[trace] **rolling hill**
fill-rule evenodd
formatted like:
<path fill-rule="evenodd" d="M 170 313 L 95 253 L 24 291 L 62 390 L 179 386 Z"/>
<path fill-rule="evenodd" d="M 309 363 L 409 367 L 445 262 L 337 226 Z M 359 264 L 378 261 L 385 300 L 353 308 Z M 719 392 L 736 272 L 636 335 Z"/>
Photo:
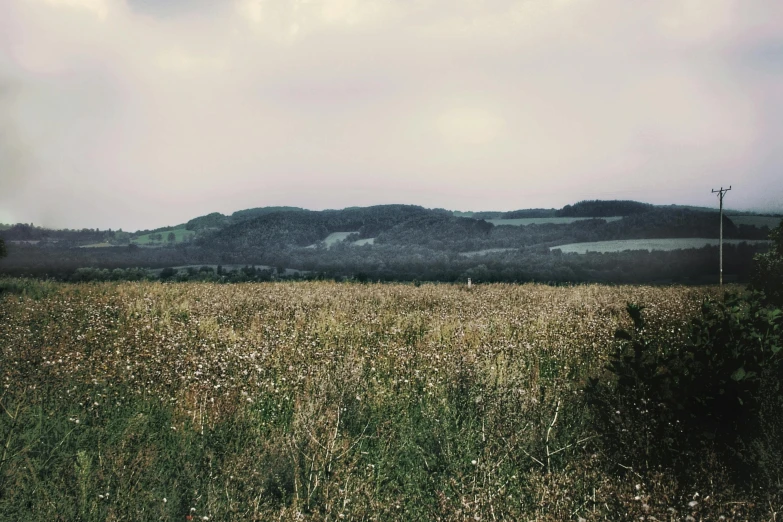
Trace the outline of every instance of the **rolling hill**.
<path fill-rule="evenodd" d="M 558 209 L 524 209 L 508 212 L 460 212 L 409 205 L 384 205 L 317 211 L 291 207 L 264 207 L 237 211 L 230 215 L 214 213 L 191 219 L 188 223 L 133 233 L 93 230 L 70 231 L 45 229 L 28 225 L 14 225 L 0 233 L 9 247 L 9 257 L 0 261 L 0 273 L 29 274 L 68 274 L 81 267 L 115 268 L 214 265 L 261 265 L 298 271 L 281 273 L 313 274 L 328 277 L 371 277 L 377 279 L 413 279 L 458 280 L 469 275 L 477 280 L 633 281 L 699 280 L 712 272 L 717 255 L 717 247 L 697 248 L 718 238 L 718 221 L 715 211 L 679 206 L 657 206 L 631 201 L 584 201 Z M 724 216 L 724 231 L 726 246 L 728 274 L 745 279 L 752 256 L 766 248 L 760 242 L 779 219 L 773 216 L 748 215 Z M 699 239 L 699 244 L 680 240 L 677 245 L 694 245 L 691 249 L 664 253 L 596 252 L 587 245 L 610 241 L 671 240 Z M 591 252 L 583 255 L 567 254 L 569 250 Z M 75 248 L 99 245 L 103 248 Z"/>

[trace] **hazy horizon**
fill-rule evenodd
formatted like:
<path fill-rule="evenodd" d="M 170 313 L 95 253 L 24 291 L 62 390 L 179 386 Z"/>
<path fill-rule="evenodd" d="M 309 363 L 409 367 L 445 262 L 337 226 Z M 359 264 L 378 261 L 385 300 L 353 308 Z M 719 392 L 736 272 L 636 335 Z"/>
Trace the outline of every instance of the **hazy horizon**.
<path fill-rule="evenodd" d="M 724 203 L 732 209 L 783 213 L 783 3 L 772 0 L 669 0 L 644 4 L 613 0 L 500 0 L 488 2 L 429 0 L 410 5 L 382 0 L 170 0 L 8 0 L 0 5 L 0 220 L 66 228 L 148 229 L 181 223 L 200 215 L 265 206 L 297 206 L 314 210 L 399 203 L 467 211 L 557 208 L 586 199 L 630 199 L 652 203 L 718 207 L 711 189 L 733 185 Z"/>

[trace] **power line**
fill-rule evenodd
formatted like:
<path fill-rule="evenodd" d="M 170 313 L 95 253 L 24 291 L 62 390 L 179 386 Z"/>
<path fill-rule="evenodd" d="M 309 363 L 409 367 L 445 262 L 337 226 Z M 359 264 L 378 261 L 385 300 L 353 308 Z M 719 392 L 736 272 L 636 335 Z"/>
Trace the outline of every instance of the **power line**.
<path fill-rule="evenodd" d="M 712 189 L 712 193 L 719 193 L 720 209 L 720 237 L 719 246 L 720 268 L 720 286 L 722 292 L 723 286 L 723 219 L 723 200 L 725 193 L 731 190 L 731 185 L 728 189 L 724 189 L 722 186 L 719 190 Z"/>

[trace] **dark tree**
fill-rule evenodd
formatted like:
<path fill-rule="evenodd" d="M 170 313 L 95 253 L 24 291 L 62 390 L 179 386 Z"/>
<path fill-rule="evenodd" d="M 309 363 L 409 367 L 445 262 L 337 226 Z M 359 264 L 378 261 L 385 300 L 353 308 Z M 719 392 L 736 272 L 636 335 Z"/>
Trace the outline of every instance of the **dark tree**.
<path fill-rule="evenodd" d="M 7 252 L 5 244 L 3 239 L 1 237 L 0 239 L 0 258 L 5 257 L 7 254 Z"/>
<path fill-rule="evenodd" d="M 173 244 L 176 240 L 176 236 L 174 232 L 169 232 L 168 236 L 167 237 L 168 242 Z"/>

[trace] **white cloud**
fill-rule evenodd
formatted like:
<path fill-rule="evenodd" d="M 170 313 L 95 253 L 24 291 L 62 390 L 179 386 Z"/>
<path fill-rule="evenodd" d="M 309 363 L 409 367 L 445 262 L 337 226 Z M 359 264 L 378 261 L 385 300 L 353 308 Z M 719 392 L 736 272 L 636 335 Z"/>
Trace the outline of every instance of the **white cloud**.
<path fill-rule="evenodd" d="M 463 105 L 448 109 L 441 114 L 437 121 L 437 128 L 442 137 L 450 144 L 463 145 L 478 145 L 491 142 L 499 136 L 503 129 L 504 123 L 501 117 L 492 112 L 477 106 Z"/>
<path fill-rule="evenodd" d="M 88 12 L 96 16 L 101 20 L 105 20 L 108 15 L 110 7 L 109 4 L 109 0 L 44 0 L 47 4 L 57 7 L 61 7 Z"/>
<path fill-rule="evenodd" d="M 203 72 L 208 70 L 217 72 L 226 67 L 228 61 L 226 57 L 212 54 L 203 55 L 192 53 L 177 47 L 173 47 L 163 51 L 158 54 L 157 61 L 159 67 L 165 70 L 178 71 L 182 72 L 195 71 Z"/>
<path fill-rule="evenodd" d="M 197 6 L 167 17 L 133 9 L 123 0 L 5 0 L 0 7 L 0 80 L 13 77 L 21 87 L 10 111 L 0 108 L 3 127 L 27 145 L 14 162 L 32 187 L 63 182 L 80 196 L 54 204 L 32 190 L 0 194 L 0 205 L 19 216 L 52 207 L 50 218 L 69 226 L 148 226 L 187 219 L 198 213 L 266 204 L 296 204 L 323 207 L 397 201 L 452 207 L 510 208 L 560 205 L 584 197 L 587 186 L 644 199 L 662 182 L 672 187 L 660 200 L 711 204 L 708 185 L 747 180 L 748 205 L 772 190 L 772 171 L 783 166 L 776 144 L 783 131 L 779 65 L 749 65 L 744 56 L 783 43 L 783 4 L 773 0 L 663 0 L 659 2 L 628 2 L 624 0 L 424 0 L 408 3 L 385 0 L 240 0 Z M 119 214 L 94 201 L 121 201 L 126 193 L 135 202 Z"/>

